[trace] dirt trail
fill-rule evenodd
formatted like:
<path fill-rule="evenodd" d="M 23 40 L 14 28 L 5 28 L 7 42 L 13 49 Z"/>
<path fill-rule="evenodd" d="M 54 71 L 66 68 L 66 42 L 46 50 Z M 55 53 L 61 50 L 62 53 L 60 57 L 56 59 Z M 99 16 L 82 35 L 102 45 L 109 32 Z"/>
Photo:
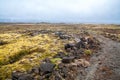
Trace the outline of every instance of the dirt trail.
<path fill-rule="evenodd" d="M 94 35 L 93 33 L 94 36 L 98 38 L 98 39 L 101 43 L 101 50 L 97 53 L 96 53 L 92 56 L 90 61 L 91 65 L 91 67 L 85 69 L 86 75 L 84 77 L 80 77 L 80 75 L 77 75 L 79 76 L 75 79 L 78 80 L 120 80 L 120 43 L 118 42 L 113 41 L 100 35 Z"/>

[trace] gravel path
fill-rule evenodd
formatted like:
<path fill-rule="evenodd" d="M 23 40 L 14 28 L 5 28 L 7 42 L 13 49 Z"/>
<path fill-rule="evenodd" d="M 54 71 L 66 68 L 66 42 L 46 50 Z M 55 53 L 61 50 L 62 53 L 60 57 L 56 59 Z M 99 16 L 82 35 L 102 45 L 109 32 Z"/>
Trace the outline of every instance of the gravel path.
<path fill-rule="evenodd" d="M 75 79 L 78 80 L 120 80 L 120 43 L 118 42 L 113 41 L 100 35 L 95 35 L 101 43 L 101 50 L 97 53 L 96 53 L 92 56 L 90 61 L 91 65 L 91 66 L 85 69 L 85 72 L 87 74 L 83 77 L 80 76 L 82 75 L 77 75 L 79 76 Z"/>

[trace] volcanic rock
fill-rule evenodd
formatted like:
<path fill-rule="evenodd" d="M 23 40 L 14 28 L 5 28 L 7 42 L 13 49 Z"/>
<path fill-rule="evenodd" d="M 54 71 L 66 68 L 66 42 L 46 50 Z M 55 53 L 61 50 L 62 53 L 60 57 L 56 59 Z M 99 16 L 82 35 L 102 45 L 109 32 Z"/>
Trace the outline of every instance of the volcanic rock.
<path fill-rule="evenodd" d="M 55 64 L 49 63 L 42 63 L 40 66 L 40 71 L 46 74 L 49 73 L 50 73 L 54 70 Z"/>
<path fill-rule="evenodd" d="M 71 56 L 72 57 L 63 57 L 62 62 L 65 63 L 69 63 L 73 62 L 75 57 Z"/>

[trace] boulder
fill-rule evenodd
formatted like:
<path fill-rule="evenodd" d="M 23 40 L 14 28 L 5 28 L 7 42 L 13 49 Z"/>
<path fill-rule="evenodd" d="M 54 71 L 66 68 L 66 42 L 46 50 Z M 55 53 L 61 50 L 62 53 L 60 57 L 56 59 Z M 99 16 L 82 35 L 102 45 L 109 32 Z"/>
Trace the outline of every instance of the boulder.
<path fill-rule="evenodd" d="M 55 68 L 55 64 L 49 63 L 42 63 L 40 66 L 40 71 L 44 73 L 45 74 L 53 72 L 54 68 Z"/>
<path fill-rule="evenodd" d="M 60 35 L 59 38 L 62 39 L 70 39 L 70 36 L 66 35 Z"/>
<path fill-rule="evenodd" d="M 49 78 L 52 74 L 53 73 L 48 73 L 44 75 L 44 78 Z"/>
<path fill-rule="evenodd" d="M 62 60 L 63 63 L 69 63 L 73 62 L 75 57 L 71 56 L 69 57 L 63 57 Z"/>
<path fill-rule="evenodd" d="M 85 42 L 81 41 L 77 43 L 76 44 L 75 46 L 79 49 L 82 48 L 86 48 L 86 46 Z"/>
<path fill-rule="evenodd" d="M 24 75 L 24 73 L 19 71 L 16 71 L 12 72 L 12 80 L 18 80 L 20 76 Z"/>
<path fill-rule="evenodd" d="M 62 72 L 61 76 L 64 78 L 66 78 L 68 75 L 69 70 L 70 71 L 68 67 L 63 67 L 61 70 L 61 74 Z"/>
<path fill-rule="evenodd" d="M 32 73 L 39 74 L 40 72 L 38 67 L 33 67 L 29 73 Z"/>
<path fill-rule="evenodd" d="M 66 44 L 64 48 L 66 49 L 64 50 L 70 49 L 68 48 L 72 49 L 75 45 L 71 43 L 72 44 Z"/>
<path fill-rule="evenodd" d="M 33 76 L 29 74 L 25 74 L 25 75 L 20 76 L 18 80 L 34 80 Z"/>
<path fill-rule="evenodd" d="M 63 35 L 65 34 L 61 31 L 57 31 L 56 30 L 55 35 L 59 35 L 57 36 L 62 35 Z"/>

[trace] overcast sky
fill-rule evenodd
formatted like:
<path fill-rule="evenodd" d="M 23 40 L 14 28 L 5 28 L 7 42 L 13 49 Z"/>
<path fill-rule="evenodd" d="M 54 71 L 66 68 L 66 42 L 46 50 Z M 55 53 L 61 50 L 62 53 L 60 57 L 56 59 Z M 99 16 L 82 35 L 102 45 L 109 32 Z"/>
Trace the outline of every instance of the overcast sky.
<path fill-rule="evenodd" d="M 0 0 L 0 21 L 2 22 L 7 21 L 24 22 L 65 22 L 80 23 L 84 22 L 85 23 L 120 23 L 120 0 Z"/>

